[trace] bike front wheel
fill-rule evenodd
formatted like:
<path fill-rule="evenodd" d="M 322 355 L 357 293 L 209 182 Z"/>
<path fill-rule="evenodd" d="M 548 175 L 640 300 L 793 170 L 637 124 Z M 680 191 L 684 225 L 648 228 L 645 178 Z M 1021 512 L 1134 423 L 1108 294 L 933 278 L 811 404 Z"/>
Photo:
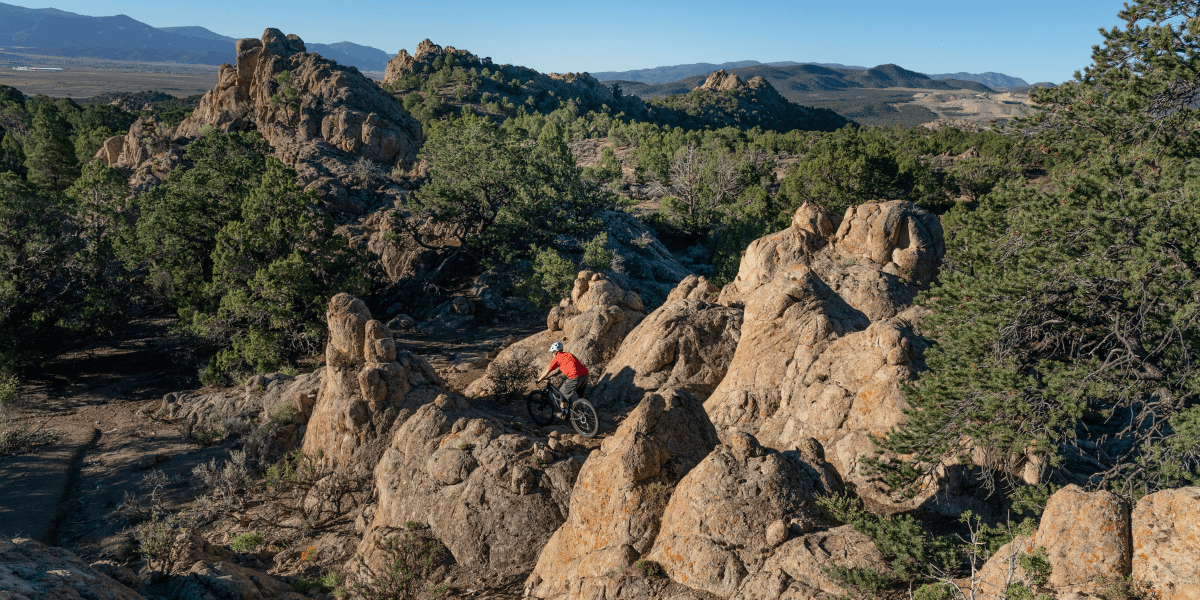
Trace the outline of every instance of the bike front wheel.
<path fill-rule="evenodd" d="M 587 399 L 578 399 L 571 405 L 569 418 L 572 426 L 582 437 L 590 438 L 595 436 L 599 429 L 598 415 L 593 405 Z"/>
<path fill-rule="evenodd" d="M 554 407 L 551 400 L 544 391 L 538 390 L 529 393 L 526 397 L 526 403 L 527 411 L 532 421 L 539 427 L 543 427 L 552 423 L 554 419 Z"/>

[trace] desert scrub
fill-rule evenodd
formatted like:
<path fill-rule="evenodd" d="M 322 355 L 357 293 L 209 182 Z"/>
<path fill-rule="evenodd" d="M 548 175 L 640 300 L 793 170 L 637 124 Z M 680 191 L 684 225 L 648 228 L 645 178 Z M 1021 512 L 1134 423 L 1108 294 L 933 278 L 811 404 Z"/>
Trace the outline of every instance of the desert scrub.
<path fill-rule="evenodd" d="M 299 410 L 291 402 L 286 402 L 278 405 L 273 408 L 270 413 L 270 422 L 277 427 L 282 427 L 290 423 L 295 415 L 299 414 Z"/>
<path fill-rule="evenodd" d="M 657 577 L 665 575 L 665 572 L 661 566 L 656 562 L 642 559 L 637 561 L 633 564 L 633 569 L 640 574 L 649 577 Z"/>
<path fill-rule="evenodd" d="M 264 536 L 258 529 L 240 534 L 232 539 L 230 543 L 230 549 L 238 553 L 248 552 L 262 545 L 264 541 Z"/>
<path fill-rule="evenodd" d="M 410 531 L 382 540 L 376 540 L 376 546 L 385 556 L 384 566 L 378 571 L 368 568 L 366 575 L 354 584 L 353 588 L 357 596 L 367 600 L 390 600 L 426 597 L 436 598 L 445 594 L 447 587 L 430 585 L 427 581 L 432 572 L 444 563 L 450 553 L 438 539 L 426 537 Z"/>
<path fill-rule="evenodd" d="M 177 514 L 169 514 L 162 517 L 156 516 L 149 521 L 134 528 L 132 534 L 138 546 L 138 552 L 145 558 L 150 569 L 156 572 L 154 579 L 162 580 L 173 572 L 185 555 L 187 545 L 178 543 L 176 539 L 180 533 L 184 533 L 188 523 Z"/>
<path fill-rule="evenodd" d="M 497 395 L 508 396 L 514 393 L 522 391 L 534 377 L 538 368 L 532 364 L 524 362 L 510 356 L 492 363 L 488 369 L 488 375 L 494 383 Z"/>

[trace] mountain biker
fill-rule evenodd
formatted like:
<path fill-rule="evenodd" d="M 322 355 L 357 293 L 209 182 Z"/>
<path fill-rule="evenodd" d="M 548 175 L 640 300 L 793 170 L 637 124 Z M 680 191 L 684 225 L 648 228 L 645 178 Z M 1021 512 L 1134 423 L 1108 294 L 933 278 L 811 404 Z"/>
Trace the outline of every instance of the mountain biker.
<path fill-rule="evenodd" d="M 547 372 L 536 380 L 540 382 L 545 379 L 557 369 L 560 369 L 567 378 L 560 387 L 560 391 L 566 400 L 566 405 L 561 408 L 565 411 L 574 399 L 576 393 L 582 395 L 586 389 L 589 370 L 572 354 L 564 351 L 562 342 L 556 342 L 551 345 L 550 350 L 554 357 L 548 368 Z"/>

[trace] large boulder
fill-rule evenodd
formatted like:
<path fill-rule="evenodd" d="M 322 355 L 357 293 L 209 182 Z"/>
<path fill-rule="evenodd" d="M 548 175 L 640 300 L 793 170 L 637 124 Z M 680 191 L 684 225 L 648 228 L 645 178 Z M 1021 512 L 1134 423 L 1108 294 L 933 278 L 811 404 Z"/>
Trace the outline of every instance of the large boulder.
<path fill-rule="evenodd" d="M 724 597 L 734 596 L 748 576 L 759 571 L 773 551 L 790 537 L 811 530 L 822 514 L 813 502 L 814 495 L 833 492 L 822 482 L 823 472 L 804 462 L 797 451 L 782 453 L 763 448 L 750 434 L 738 433 L 731 439 L 732 445 L 720 445 L 678 484 L 664 513 L 658 535 L 647 557 L 662 566 L 667 575 L 679 583 Z"/>
<path fill-rule="evenodd" d="M 330 335 L 325 354 L 326 365 L 304 438 L 303 453 L 330 468 L 362 477 L 368 476 L 392 437 L 393 429 L 414 413 L 418 407 L 433 401 L 443 390 L 443 381 L 423 358 L 397 347 L 389 329 L 371 316 L 363 301 L 343 292 L 333 297 L 326 313 Z"/>
<path fill-rule="evenodd" d="M 879 569 L 885 562 L 883 556 L 868 537 L 856 531 L 849 524 L 792 537 L 772 551 L 757 571 L 745 578 L 737 592 L 731 597 L 735 600 L 820 600 L 852 597 L 851 592 L 833 577 L 830 569 L 834 567 L 849 569 Z"/>
<path fill-rule="evenodd" d="M 1162 600 L 1182 600 L 1200 597 L 1200 487 L 1188 487 L 1161 491 L 1144 497 L 1137 502 L 1132 512 L 1132 575 L 1134 580 L 1148 584 Z"/>
<path fill-rule="evenodd" d="M 471 409 L 464 398 L 445 395 L 422 407 L 398 428 L 375 468 L 376 501 L 373 518 L 353 561 L 377 573 L 384 566 L 377 551 L 379 541 L 402 532 L 410 521 L 428 525 L 431 534 L 447 546 L 456 563 L 494 582 L 526 572 L 556 529 L 565 521 L 571 491 L 584 456 L 570 456 L 570 450 L 560 446 L 561 453 L 550 452 L 545 440 L 532 440 L 492 416 Z"/>
<path fill-rule="evenodd" d="M 740 341 L 725 377 L 706 402 L 705 407 L 722 436 L 739 430 L 754 434 L 764 445 L 781 450 L 793 449 L 812 437 L 827 449 L 830 463 L 865 495 L 886 504 L 894 501 L 860 470 L 859 457 L 874 452 L 873 438 L 903 422 L 905 404 L 900 387 L 923 368 L 922 357 L 927 344 L 918 329 L 923 309 L 909 306 L 915 293 L 932 280 L 944 251 L 938 219 L 909 202 L 894 201 L 849 208 L 837 229 L 829 216 L 806 205 L 797 210 L 791 228 L 754 241 L 745 253 L 737 277 L 720 292 L 721 304 L 746 307 Z M 924 498 L 906 501 L 915 506 Z"/>
<path fill-rule="evenodd" d="M 637 402 L 646 392 L 667 388 L 684 389 L 703 399 L 707 398 L 725 376 L 740 338 L 743 311 L 739 308 L 722 306 L 713 302 L 717 288 L 703 278 L 693 275 L 686 278 L 669 294 L 667 302 L 650 314 L 626 337 L 598 380 L 590 397 L 608 402 Z"/>
<path fill-rule="evenodd" d="M 363 211 L 370 196 L 376 195 L 378 182 L 365 177 L 360 158 L 386 171 L 411 168 L 423 138 L 420 123 L 405 110 L 399 100 L 352 67 L 343 66 L 308 51 L 301 39 L 272 28 L 265 31 L 260 39 L 249 38 L 236 41 L 237 65 L 221 65 L 216 88 L 205 94 L 196 110 L 175 129 L 174 136 L 181 138 L 201 137 L 206 126 L 221 131 L 259 131 L 274 148 L 277 157 L 298 171 L 300 185 L 317 192 L 331 209 L 353 212 Z M 364 189 L 347 189 L 351 183 Z"/>
<path fill-rule="evenodd" d="M 581 270 L 574 282 L 570 296 L 562 300 L 559 306 L 552 308 L 547 318 L 547 330 L 521 340 L 504 349 L 489 366 L 486 374 L 471 384 L 465 392 L 470 396 L 480 396 L 494 393 L 496 389 L 497 370 L 518 365 L 541 371 L 547 367 L 551 359 L 548 350 L 553 342 L 562 342 L 566 351 L 575 355 L 589 370 L 593 383 L 616 353 L 623 340 L 645 317 L 643 302 L 638 294 L 620 287 L 604 274 Z"/>
<path fill-rule="evenodd" d="M 527 592 L 535 597 L 616 598 L 621 573 L 650 550 L 658 533 L 660 521 L 672 488 L 711 452 L 719 440 L 699 401 L 686 392 L 668 391 L 648 394 L 619 427 L 583 465 L 571 495 L 568 518 L 543 548 L 526 586 Z"/>
<path fill-rule="evenodd" d="M 999 549 L 984 566 L 980 574 L 980 590 L 985 598 L 1005 598 L 1004 592 L 1008 585 L 1028 578 L 1016 557 L 1045 548 L 1051 570 L 1047 585 L 1054 587 L 1074 586 L 1099 581 L 1111 581 L 1129 576 L 1132 566 L 1130 520 L 1129 508 L 1119 497 L 1108 491 L 1087 492 L 1075 485 L 1069 485 L 1054 494 L 1048 501 L 1037 531 L 1031 536 L 1020 536 Z"/>
<path fill-rule="evenodd" d="M 142 596 L 126 586 L 90 567 L 71 552 L 63 548 L 46 546 L 32 539 L 0 539 L 0 598 L 7 600 L 38 600 L 43 599 L 76 600 L 143 600 Z"/>

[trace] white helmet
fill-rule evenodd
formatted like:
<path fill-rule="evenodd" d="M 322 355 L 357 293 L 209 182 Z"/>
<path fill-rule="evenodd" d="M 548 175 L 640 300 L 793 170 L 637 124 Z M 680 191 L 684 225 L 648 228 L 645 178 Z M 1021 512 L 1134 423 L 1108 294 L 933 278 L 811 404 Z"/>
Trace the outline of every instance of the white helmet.
<path fill-rule="evenodd" d="M 563 344 L 560 342 L 554 342 L 550 348 L 550 352 L 554 353 L 558 353 L 563 351 Z"/>

